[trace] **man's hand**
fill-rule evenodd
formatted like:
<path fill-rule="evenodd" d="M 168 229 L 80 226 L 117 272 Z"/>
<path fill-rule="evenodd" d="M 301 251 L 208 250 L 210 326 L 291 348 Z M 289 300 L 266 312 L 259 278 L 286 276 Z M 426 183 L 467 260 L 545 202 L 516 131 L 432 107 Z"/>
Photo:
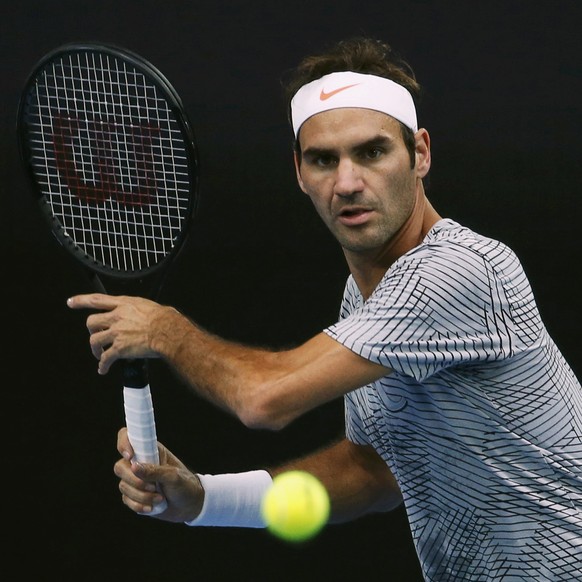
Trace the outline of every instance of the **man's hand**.
<path fill-rule="evenodd" d="M 90 315 L 87 319 L 87 325 L 90 335 L 90 344 L 93 355 L 99 360 L 98 372 L 105 375 L 117 359 L 142 358 L 152 358 L 160 356 L 153 347 L 152 340 L 155 333 L 156 326 L 165 313 L 172 309 L 143 298 L 123 296 L 111 296 L 97 293 L 72 297 L 66 302 L 71 309 L 93 309 L 101 312 Z"/>
<path fill-rule="evenodd" d="M 122 495 L 122 500 L 125 505 L 136 513 L 147 514 L 151 512 L 155 504 L 160 503 L 164 497 L 169 507 L 163 512 L 152 516 L 165 521 L 176 522 L 190 521 L 198 516 L 202 508 L 204 497 L 204 491 L 197 476 L 193 473 L 176 457 L 159 442 L 158 446 L 160 459 L 159 465 L 132 462 L 133 452 L 127 436 L 127 429 L 119 430 L 117 448 L 122 457 L 114 466 L 114 472 L 120 479 L 119 488 Z"/>

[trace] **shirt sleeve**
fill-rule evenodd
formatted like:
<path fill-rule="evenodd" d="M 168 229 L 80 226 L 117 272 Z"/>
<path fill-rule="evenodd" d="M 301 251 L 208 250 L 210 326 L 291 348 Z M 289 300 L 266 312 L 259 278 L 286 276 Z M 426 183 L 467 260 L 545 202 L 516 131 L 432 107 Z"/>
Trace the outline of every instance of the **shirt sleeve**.
<path fill-rule="evenodd" d="M 508 357 L 513 349 L 513 325 L 503 287 L 503 280 L 482 255 L 460 245 L 446 247 L 436 246 L 407 254 L 393 265 L 370 298 L 325 331 L 328 335 L 363 357 L 387 367 L 399 373 L 421 381 L 448 367 Z"/>

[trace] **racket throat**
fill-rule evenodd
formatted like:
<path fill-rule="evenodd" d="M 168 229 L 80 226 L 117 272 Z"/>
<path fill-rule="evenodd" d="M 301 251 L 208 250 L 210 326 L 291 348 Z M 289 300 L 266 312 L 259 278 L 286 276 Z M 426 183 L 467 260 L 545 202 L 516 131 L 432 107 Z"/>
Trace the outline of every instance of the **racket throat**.
<path fill-rule="evenodd" d="M 149 381 L 148 379 L 147 362 L 145 359 L 133 359 L 124 361 L 123 370 L 123 385 L 128 388 L 143 388 L 147 386 Z"/>

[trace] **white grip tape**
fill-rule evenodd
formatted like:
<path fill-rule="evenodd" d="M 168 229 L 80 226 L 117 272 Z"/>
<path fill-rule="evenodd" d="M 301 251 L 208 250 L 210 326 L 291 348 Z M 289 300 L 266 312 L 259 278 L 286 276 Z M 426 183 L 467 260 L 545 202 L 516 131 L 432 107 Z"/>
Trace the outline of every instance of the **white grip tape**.
<path fill-rule="evenodd" d="M 124 387 L 123 393 L 125 414 L 128 437 L 135 454 L 134 459 L 139 462 L 159 464 L 159 456 L 153 406 L 149 384 L 142 388 L 132 388 Z M 162 503 L 155 505 L 149 515 L 159 514 L 168 507 L 165 499 Z"/>
<path fill-rule="evenodd" d="M 157 445 L 157 440 L 152 399 L 149 386 L 142 388 L 124 388 L 124 403 L 126 423 L 128 433 L 128 437 L 135 453 L 135 459 L 140 462 L 159 464 L 159 459 Z"/>

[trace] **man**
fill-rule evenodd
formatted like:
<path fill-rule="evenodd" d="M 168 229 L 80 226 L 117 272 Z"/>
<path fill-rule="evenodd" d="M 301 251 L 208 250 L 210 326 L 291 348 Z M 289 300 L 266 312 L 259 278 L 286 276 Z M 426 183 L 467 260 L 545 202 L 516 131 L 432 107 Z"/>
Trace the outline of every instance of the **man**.
<path fill-rule="evenodd" d="M 295 467 L 312 472 L 326 485 L 332 501 L 332 521 L 348 520 L 373 511 L 388 511 L 404 501 L 425 580 L 571 580 L 582 568 L 582 388 L 543 326 L 524 272 L 512 250 L 438 215 L 425 196 L 423 181 L 431 165 L 429 132 L 418 128 L 413 97 L 419 90 L 411 70 L 380 42 L 362 39 L 339 44 L 331 52 L 304 60 L 291 84 L 291 120 L 296 139 L 295 165 L 299 184 L 342 247 L 350 270 L 339 321 L 296 349 L 274 352 L 246 347 L 214 337 L 173 309 L 140 298 L 87 295 L 69 299 L 70 307 L 98 309 L 87 320 L 92 350 L 103 374 L 120 358 L 159 357 L 175 368 L 195 391 L 241 419 L 249 427 L 279 429 L 308 410 L 343 394 L 346 402 L 346 438 L 324 450 L 276 469 L 226 475 L 196 475 L 160 444 L 160 467 L 131 463 L 132 450 L 122 429 L 117 446 L 123 458 L 115 464 L 124 503 L 135 512 L 148 513 L 165 498 L 169 507 L 158 518 L 195 525 L 262 527 L 260 501 L 274 474 Z"/>

